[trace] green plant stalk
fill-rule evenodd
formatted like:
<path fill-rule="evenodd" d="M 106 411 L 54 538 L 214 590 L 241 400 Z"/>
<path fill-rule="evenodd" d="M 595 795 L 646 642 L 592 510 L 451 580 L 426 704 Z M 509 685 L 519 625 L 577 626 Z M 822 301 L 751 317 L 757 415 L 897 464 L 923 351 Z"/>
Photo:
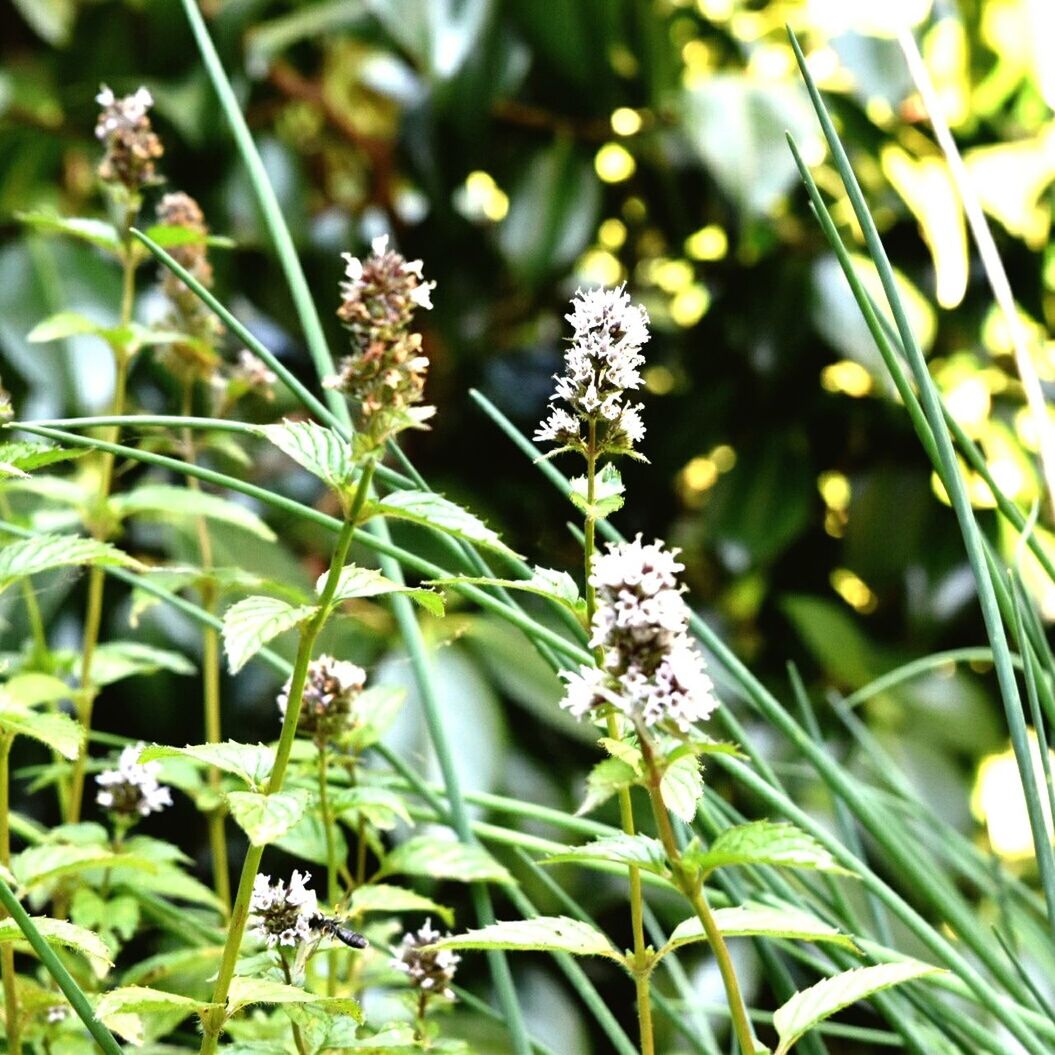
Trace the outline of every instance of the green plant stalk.
<path fill-rule="evenodd" d="M 221 743 L 220 643 L 218 630 L 205 624 L 202 628 L 202 676 L 205 742 Z M 226 912 L 230 912 L 231 900 L 229 869 L 223 807 L 218 805 L 206 813 L 214 889 Z M 213 549 L 206 518 L 201 516 L 196 519 L 196 530 L 202 570 L 207 573 L 213 569 Z M 206 578 L 200 589 L 202 605 L 207 612 L 214 613 L 217 599 L 215 584 Z M 194 436 L 189 428 L 182 431 L 186 462 L 193 464 L 196 459 Z M 211 766 L 207 772 L 209 788 L 221 803 L 221 774 L 218 768 Z M 184 386 L 184 416 L 189 414 L 192 392 L 191 383 Z M 200 491 L 200 481 L 189 474 L 185 479 L 190 490 Z"/>
<path fill-rule="evenodd" d="M 269 796 L 281 790 L 297 730 L 309 666 L 316 640 L 330 612 L 342 569 L 345 565 L 354 534 L 355 521 L 366 498 L 372 473 L 372 463 L 367 463 L 360 478 L 359 486 L 347 519 L 337 541 L 316 614 L 303 629 L 290 682 L 289 699 L 267 788 Z M 229 924 L 228 934 L 212 997 L 213 1007 L 202 1015 L 203 1033 L 200 1055 L 214 1055 L 225 1020 L 227 999 L 248 917 L 253 886 L 265 848 L 250 845 L 245 858 Z"/>
<path fill-rule="evenodd" d="M 52 439 L 71 446 L 105 450 L 109 449 L 128 458 L 197 477 L 205 481 L 245 494 L 273 507 L 318 524 L 336 533 L 340 531 L 342 522 L 336 518 L 255 485 L 198 465 L 189 465 L 174 458 L 60 430 L 41 427 L 20 421 L 16 426 L 17 430 Z M 531 639 L 544 641 L 573 662 L 589 662 L 591 656 L 577 645 L 527 615 L 474 586 L 456 584 L 451 587 L 471 600 L 521 629 Z M 385 532 L 356 528 L 355 541 L 386 557 L 392 557 L 400 565 L 412 569 L 425 578 L 437 579 L 452 578 L 448 570 L 393 544 Z M 383 528 L 383 519 L 378 518 L 376 525 Z"/>
<path fill-rule="evenodd" d="M 318 779 L 320 812 L 324 833 L 326 856 L 327 882 L 327 899 L 332 912 L 339 898 L 338 877 L 338 866 L 333 828 L 335 821 L 330 807 L 328 789 L 328 755 L 326 742 L 318 744 Z M 328 954 L 328 967 L 326 981 L 327 996 L 333 996 L 336 991 L 338 964 L 337 950 L 331 950 Z"/>
<path fill-rule="evenodd" d="M 72 977 L 54 951 L 37 929 L 7 883 L 0 876 L 0 903 L 18 926 L 29 944 L 105 1055 L 124 1055 L 123 1050 L 107 1027 L 99 1021 L 82 989 Z"/>
<path fill-rule="evenodd" d="M 885 819 L 821 745 L 816 745 L 775 696 L 761 683 L 705 621 L 694 613 L 690 618 L 690 628 L 741 691 L 744 699 L 775 729 L 788 739 L 802 754 L 830 788 L 846 801 L 857 818 L 883 849 L 898 872 L 913 882 L 929 904 L 947 919 L 962 942 L 971 949 L 1016 1000 L 1026 999 L 1024 988 L 978 929 L 975 914 L 963 903 L 939 887 L 908 848 L 892 836 Z M 978 973 L 966 957 L 888 886 L 851 855 L 840 862 L 874 883 L 886 903 L 936 956 L 952 968 L 978 1001 L 1034 1055 L 1047 1055 L 1031 1032 L 1022 1008 L 996 999 L 990 981 Z M 719 755 L 716 762 L 767 794 L 772 805 L 824 843 L 828 833 L 814 823 L 778 786 Z M 536 452 L 510 421 L 481 394 L 472 395 L 488 415 L 524 454 L 534 461 Z M 562 495 L 571 493 L 568 481 L 550 462 L 539 462 L 536 466 Z M 606 521 L 598 529 L 607 539 L 622 540 L 618 532 Z M 837 858 L 846 851 L 835 840 L 825 843 Z M 732 713 L 727 707 L 716 712 L 720 721 L 727 724 Z"/>
<path fill-rule="evenodd" d="M 655 1047 L 651 1009 L 650 976 L 651 965 L 646 946 L 643 919 L 643 898 L 640 868 L 632 864 L 627 868 L 628 876 L 633 948 L 633 956 L 630 966 L 635 988 L 641 1055 L 654 1055 Z M 591 631 L 596 611 L 596 589 L 592 582 L 593 565 L 596 547 L 596 518 L 593 512 L 596 495 L 597 443 L 597 427 L 595 419 L 591 419 L 588 426 L 587 463 L 587 513 L 585 517 L 583 549 L 587 632 Z M 624 833 L 631 837 L 637 834 L 629 788 L 619 788 L 618 797 L 621 825 Z M 620 739 L 619 721 L 612 713 L 606 719 L 608 736 L 615 741 Z M 603 650 L 597 649 L 593 658 L 599 666 L 603 664 Z"/>
<path fill-rule="evenodd" d="M 717 964 L 724 984 L 734 1032 L 742 1055 L 757 1055 L 758 1048 L 734 966 L 725 941 L 711 911 L 703 887 L 702 877 L 690 874 L 683 864 L 681 853 L 661 791 L 661 777 L 650 740 L 644 730 L 639 730 L 639 741 L 647 771 L 649 798 L 659 834 L 678 886 L 689 902 L 700 921 Z"/>
<path fill-rule="evenodd" d="M 77 704 L 78 716 L 87 733 L 91 728 L 96 690 L 92 683 L 92 666 L 101 628 L 105 574 L 99 566 L 90 568 L 82 644 L 82 657 Z M 124 224 L 122 285 L 119 324 L 123 329 L 131 323 L 134 301 L 136 262 L 129 234 L 138 208 L 138 203 L 126 211 Z M 78 823 L 81 814 L 88 757 L 89 744 L 87 736 L 74 762 L 67 802 L 66 823 Z M 89 524 L 93 535 L 101 538 L 109 528 L 105 508 L 111 490 L 115 457 L 114 452 L 105 452 L 102 458 L 100 480 L 96 493 L 92 521 L 101 516 L 101 523 Z M 113 347 L 116 373 L 111 412 L 116 418 L 124 414 L 130 357 L 126 349 Z M 109 433 L 109 442 L 116 444 L 120 434 L 118 426 L 113 426 Z"/>
<path fill-rule="evenodd" d="M 957 465 L 956 456 L 937 393 L 899 295 L 889 259 L 844 150 L 807 66 L 793 32 L 790 38 L 819 121 L 861 227 L 870 256 L 877 269 L 888 303 L 893 313 L 902 346 L 919 389 L 921 403 L 935 443 L 944 484 L 957 518 L 976 585 L 982 616 L 994 655 L 994 662 L 1015 755 L 1023 785 L 1034 846 L 1048 910 L 1049 925 L 1055 925 L 1055 855 L 1048 837 L 1034 774 L 1022 707 L 1003 622 L 987 565 L 981 534 Z"/>
<path fill-rule="evenodd" d="M 0 972 L 4 997 L 4 1011 L 7 1051 L 13 1055 L 21 1055 L 20 1017 L 21 1011 L 18 998 L 14 951 L 10 943 L 4 943 L 0 948 Z M 0 863 L 6 870 L 10 871 L 10 831 L 8 821 L 10 811 L 9 758 L 14 736 L 6 733 L 0 736 Z"/>

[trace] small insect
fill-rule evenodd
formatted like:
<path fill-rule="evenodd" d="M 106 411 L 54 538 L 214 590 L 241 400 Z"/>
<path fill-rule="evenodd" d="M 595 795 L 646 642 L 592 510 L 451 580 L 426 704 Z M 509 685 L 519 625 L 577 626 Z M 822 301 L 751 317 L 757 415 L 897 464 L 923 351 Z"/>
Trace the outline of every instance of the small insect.
<path fill-rule="evenodd" d="M 333 937 L 347 946 L 356 949 L 362 949 L 367 947 L 369 943 L 365 937 L 359 933 L 344 927 L 338 919 L 316 914 L 311 919 L 310 926 L 321 933 Z"/>

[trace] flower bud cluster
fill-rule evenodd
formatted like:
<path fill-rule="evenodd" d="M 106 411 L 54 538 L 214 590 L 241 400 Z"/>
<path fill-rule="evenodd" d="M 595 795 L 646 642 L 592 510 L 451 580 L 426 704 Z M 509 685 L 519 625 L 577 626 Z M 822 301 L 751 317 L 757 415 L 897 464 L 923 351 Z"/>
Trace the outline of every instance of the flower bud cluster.
<path fill-rule="evenodd" d="M 407 975 L 412 986 L 426 995 L 437 995 L 449 1000 L 456 999 L 451 986 L 461 957 L 451 950 L 443 949 L 426 951 L 426 947 L 441 939 L 443 935 L 433 927 L 429 919 L 417 932 L 409 932 L 404 935 L 391 962 L 393 967 Z"/>
<path fill-rule="evenodd" d="M 175 331 L 186 335 L 192 340 L 167 346 L 161 357 L 165 364 L 178 376 L 188 379 L 209 377 L 214 374 L 217 362 L 214 346 L 225 330 L 222 323 L 186 284 L 167 268 L 161 268 L 161 287 L 170 305 L 170 312 L 165 322 Z M 157 223 L 167 226 L 181 228 L 192 233 L 195 240 L 171 246 L 168 253 L 199 283 L 206 288 L 213 286 L 213 269 L 208 259 L 206 239 L 209 232 L 202 210 L 194 198 L 184 192 L 173 192 L 162 196 L 157 208 Z"/>
<path fill-rule="evenodd" d="M 596 592 L 597 604 L 591 628 L 590 647 L 600 650 L 602 661 L 599 667 L 583 667 L 577 672 L 563 672 L 567 688 L 562 705 L 580 719 L 602 704 L 611 704 L 634 722 L 648 727 L 667 726 L 686 734 L 693 723 L 706 720 L 718 705 L 702 656 L 688 634 L 689 611 L 676 575 L 684 568 L 676 559 L 677 550 L 666 550 L 661 543 L 643 545 L 639 535 L 634 541 L 608 545 L 608 552 L 595 558 L 590 581 Z"/>
<path fill-rule="evenodd" d="M 145 745 L 140 743 L 125 747 L 119 757 L 117 768 L 105 771 L 96 777 L 99 790 L 96 796 L 97 804 L 117 816 L 128 819 L 136 819 L 157 812 L 172 804 L 171 792 L 169 788 L 158 783 L 159 763 L 155 761 L 139 763 L 139 756 Z"/>
<path fill-rule="evenodd" d="M 99 178 L 106 183 L 124 188 L 129 194 L 138 194 L 141 188 L 157 181 L 155 161 L 163 155 L 163 147 L 152 127 L 148 112 L 153 105 L 153 96 L 144 86 L 131 95 L 118 98 L 109 87 L 103 85 L 95 99 L 102 108 L 94 133 L 105 146 L 106 152 L 98 168 Z"/>
<path fill-rule="evenodd" d="M 337 660 L 328 655 L 321 655 L 309 664 L 298 722 L 298 730 L 322 742 L 337 737 L 355 723 L 354 705 L 365 685 L 367 672 L 354 663 Z M 290 685 L 288 681 L 277 699 L 278 709 L 284 718 L 288 707 Z"/>
<path fill-rule="evenodd" d="M 595 436 L 594 454 L 627 454 L 643 438 L 645 429 L 640 416 L 641 404 L 630 404 L 626 394 L 641 387 L 642 346 L 649 340 L 648 315 L 642 306 L 632 304 L 624 285 L 614 289 L 597 289 L 577 292 L 572 301 L 572 311 L 565 317 L 573 329 L 571 344 L 565 355 L 565 372 L 555 376 L 557 384 L 550 403 L 564 402 L 565 406 L 554 406 L 535 432 L 535 442 L 560 444 L 559 448 L 587 452 L 587 438 L 583 434 L 583 425 L 592 426 Z"/>
<path fill-rule="evenodd" d="M 310 873 L 295 871 L 290 876 L 288 886 L 281 880 L 271 883 L 269 875 L 256 874 L 249 909 L 249 922 L 255 934 L 271 948 L 276 946 L 293 947 L 311 938 L 311 927 L 318 910 L 316 893 L 307 887 L 311 878 Z"/>
<path fill-rule="evenodd" d="M 362 261 L 346 253 L 346 281 L 341 284 L 342 302 L 337 314 L 353 337 L 354 351 L 340 362 L 338 373 L 324 380 L 325 386 L 344 392 L 359 403 L 365 431 L 378 441 L 407 424 L 419 423 L 431 414 L 433 408 L 419 408 L 410 416 L 409 409 L 422 402 L 428 361 L 422 353 L 422 335 L 409 331 L 416 308 L 431 309 L 431 292 L 436 283 L 423 280 L 421 260 L 408 261 L 400 254 L 388 248 L 388 236 L 382 236 L 373 240 L 371 255 Z"/>

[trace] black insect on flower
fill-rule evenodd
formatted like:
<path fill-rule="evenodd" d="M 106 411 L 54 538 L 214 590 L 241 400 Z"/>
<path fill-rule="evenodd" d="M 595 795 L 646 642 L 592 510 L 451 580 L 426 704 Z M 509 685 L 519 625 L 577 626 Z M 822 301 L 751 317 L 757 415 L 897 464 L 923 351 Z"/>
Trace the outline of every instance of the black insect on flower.
<path fill-rule="evenodd" d="M 361 949 L 368 947 L 369 943 L 365 936 L 343 926 L 340 920 L 317 913 L 311 920 L 309 924 L 312 929 L 336 939 L 350 948 Z"/>

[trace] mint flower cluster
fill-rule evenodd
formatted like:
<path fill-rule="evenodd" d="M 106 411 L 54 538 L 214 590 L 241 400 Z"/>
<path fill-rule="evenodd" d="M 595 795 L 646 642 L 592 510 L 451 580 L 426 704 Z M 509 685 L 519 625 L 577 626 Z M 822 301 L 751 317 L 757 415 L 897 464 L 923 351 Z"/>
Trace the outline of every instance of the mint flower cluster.
<path fill-rule="evenodd" d="M 317 896 L 308 886 L 312 875 L 293 870 L 288 885 L 281 880 L 272 883 L 268 875 L 256 874 L 249 908 L 250 914 L 249 923 L 257 937 L 271 949 L 277 946 L 294 947 L 310 938 L 312 924 L 318 912 Z"/>
<path fill-rule="evenodd" d="M 346 279 L 341 285 L 342 303 L 336 313 L 353 338 L 353 352 L 342 360 L 337 373 L 324 381 L 325 386 L 343 392 L 359 403 L 363 429 L 377 444 L 402 427 L 418 426 L 435 412 L 433 407 L 417 407 L 423 400 L 428 361 L 422 352 L 422 336 L 410 329 L 417 308 L 432 309 L 431 292 L 436 283 L 424 280 L 421 260 L 409 261 L 388 247 L 388 235 L 373 239 L 371 255 L 362 260 L 346 253 Z"/>
<path fill-rule="evenodd" d="M 607 703 L 625 715 L 636 725 L 672 728 L 686 734 L 694 723 L 706 720 L 718 705 L 703 659 L 688 633 L 689 610 L 676 574 L 684 569 L 676 557 L 678 551 L 665 549 L 662 543 L 642 544 L 640 535 L 633 541 L 609 545 L 606 553 L 596 556 L 589 581 L 596 591 L 597 605 L 591 627 L 590 647 L 600 650 L 602 658 L 600 666 L 581 666 L 578 671 L 561 672 L 567 686 L 562 706 L 581 719 Z"/>
<path fill-rule="evenodd" d="M 589 447 L 589 431 L 584 437 L 583 426 L 594 433 L 594 455 L 631 453 L 645 433 L 640 404 L 629 402 L 627 393 L 642 387 L 643 346 L 649 339 L 647 311 L 641 306 L 632 304 L 624 284 L 616 289 L 579 290 L 572 301 L 572 310 L 566 317 L 574 332 L 565 357 L 565 372 L 555 376 L 557 384 L 550 402 L 565 404 L 554 406 L 534 434 L 535 442 L 559 444 L 558 450 L 575 450 L 587 455 Z"/>
<path fill-rule="evenodd" d="M 127 819 L 139 819 L 172 805 L 171 790 L 159 783 L 160 764 L 155 761 L 139 763 L 139 755 L 146 745 L 140 744 L 126 746 L 120 754 L 116 768 L 102 772 L 95 778 L 99 789 L 96 796 L 97 804 L 116 816 Z"/>
<path fill-rule="evenodd" d="M 324 742 L 340 734 L 354 724 L 354 704 L 366 684 L 366 670 L 351 662 L 339 660 L 324 654 L 312 661 L 308 668 L 298 725 L 300 731 L 315 738 L 317 742 Z M 288 707 L 290 683 L 287 682 L 277 699 L 278 708 L 284 719 Z"/>
<path fill-rule="evenodd" d="M 102 107 L 95 129 L 96 136 L 105 146 L 106 152 L 98 168 L 98 175 L 103 182 L 123 188 L 131 194 L 137 194 L 144 187 L 157 181 L 156 162 L 164 153 L 161 141 L 152 129 L 149 113 L 154 101 L 152 95 L 144 86 L 131 95 L 119 97 L 106 85 L 102 85 L 95 101 Z"/>
<path fill-rule="evenodd" d="M 394 968 L 407 975 L 412 986 L 426 996 L 438 996 L 454 1001 L 455 995 L 451 987 L 461 957 L 449 949 L 430 949 L 426 948 L 444 937 L 428 920 L 418 931 L 406 933 L 397 947 L 391 963 Z"/>

